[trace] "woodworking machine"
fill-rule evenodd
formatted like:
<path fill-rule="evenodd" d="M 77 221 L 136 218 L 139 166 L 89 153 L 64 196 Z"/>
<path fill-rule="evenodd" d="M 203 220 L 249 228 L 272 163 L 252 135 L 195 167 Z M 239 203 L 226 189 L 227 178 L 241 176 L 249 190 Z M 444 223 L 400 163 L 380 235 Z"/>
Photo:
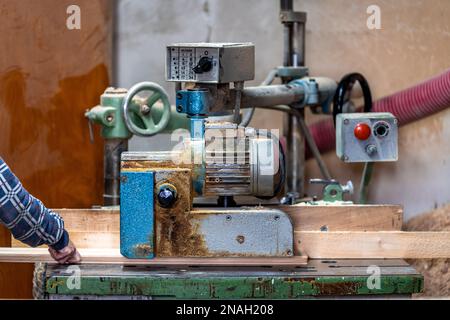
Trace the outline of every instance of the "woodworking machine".
<path fill-rule="evenodd" d="M 294 250 L 294 226 L 281 205 L 294 205 L 302 201 L 314 206 L 318 199 L 305 198 L 304 183 L 305 142 L 320 167 L 323 177 L 310 181 L 324 185 L 322 204 L 344 202 L 344 194 L 353 192 L 352 182 L 342 185 L 332 178 L 322 159 L 304 121 L 304 110 L 309 107 L 313 112 L 335 117 L 338 157 L 347 163 L 362 162 L 369 167 L 375 161 L 397 161 L 397 119 L 390 113 L 370 113 L 372 101 L 368 84 L 362 75 L 355 73 L 347 75 L 340 83 L 325 77 L 312 77 L 304 64 L 304 38 L 306 14 L 282 7 L 281 20 L 285 29 L 285 46 L 284 65 L 274 69 L 260 86 L 250 87 L 243 85 L 255 77 L 255 46 L 251 43 L 176 43 L 166 47 L 166 80 L 175 83 L 176 106 L 171 106 L 168 93 L 159 85 L 151 82 L 138 83 L 128 90 L 108 88 L 102 96 L 100 105 L 88 111 L 86 115 L 90 120 L 103 125 L 103 137 L 107 140 L 105 152 L 105 205 L 118 204 L 120 191 L 120 228 L 121 252 L 126 258 L 183 257 L 288 257 L 300 254 Z M 126 152 L 128 139 L 133 135 L 149 137 L 162 132 L 174 132 L 182 139 L 172 151 Z M 281 143 L 282 133 L 248 127 L 255 110 L 273 109 L 286 112 L 285 144 Z M 350 100 L 350 90 L 357 81 L 361 84 L 365 101 L 364 112 L 357 113 Z M 206 207 L 198 204 L 205 198 L 215 200 Z M 244 196 L 253 200 L 237 201 Z M 276 78 L 280 78 L 280 84 L 272 84 Z"/>
<path fill-rule="evenodd" d="M 259 86 L 244 85 L 255 78 L 255 46 L 251 43 L 175 43 L 166 47 L 166 80 L 176 85 L 173 100 L 160 85 L 150 82 L 139 83 L 129 89 L 108 88 L 101 97 L 100 105 L 85 112 L 90 124 L 95 123 L 102 125 L 102 136 L 105 140 L 104 165 L 104 207 L 120 206 L 120 251 L 130 261 L 123 265 L 81 265 L 81 286 L 74 291 L 65 284 L 73 275 L 63 266 L 42 265 L 35 270 L 35 291 L 37 297 L 53 299 L 147 299 L 151 298 L 226 299 L 300 299 L 306 297 L 354 296 L 363 298 L 369 295 L 404 297 L 422 291 L 424 278 L 402 260 L 309 260 L 307 265 L 221 266 L 215 264 L 204 266 L 194 264 L 172 266 L 164 265 L 138 266 L 133 260 L 164 257 L 260 257 L 267 262 L 273 256 L 278 261 L 294 261 L 292 256 L 308 254 L 308 249 L 293 244 L 298 240 L 298 231 L 335 231 L 332 223 L 319 216 L 314 227 L 300 225 L 305 222 L 298 215 L 309 206 L 315 206 L 323 212 L 353 210 L 354 203 L 347 196 L 354 192 L 352 182 L 337 181 L 330 173 L 305 122 L 305 110 L 333 118 L 336 131 L 336 154 L 344 163 L 364 163 L 364 170 L 355 203 L 366 204 L 368 187 L 375 161 L 397 161 L 398 122 L 390 113 L 372 113 L 372 98 L 368 82 L 360 73 L 349 73 L 338 82 L 325 77 L 310 76 L 305 63 L 305 35 L 306 13 L 293 11 L 293 0 L 280 0 L 280 20 L 283 26 L 283 65 L 271 70 Z M 171 151 L 128 152 L 128 140 L 134 136 L 149 137 L 169 132 L 176 145 Z M 284 133 L 249 127 L 254 113 L 275 110 L 285 113 Z M 322 195 L 305 195 L 305 170 L 306 154 L 313 156 L 322 175 L 308 182 L 323 186 Z M 357 109 L 352 88 L 357 82 L 360 86 L 364 102 L 362 109 Z M 371 287 L 372 274 L 367 271 L 378 265 L 380 272 L 380 287 Z"/>

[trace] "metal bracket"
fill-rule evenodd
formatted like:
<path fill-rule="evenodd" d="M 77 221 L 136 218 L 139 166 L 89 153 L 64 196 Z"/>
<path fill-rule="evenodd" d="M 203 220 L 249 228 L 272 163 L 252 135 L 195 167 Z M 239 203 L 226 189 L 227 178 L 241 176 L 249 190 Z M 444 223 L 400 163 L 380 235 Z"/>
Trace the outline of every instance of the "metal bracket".
<path fill-rule="evenodd" d="M 292 78 L 297 79 L 305 77 L 309 75 L 309 68 L 300 66 L 301 67 L 285 66 L 279 66 L 277 69 L 277 76 L 281 78 Z"/>
<path fill-rule="evenodd" d="M 153 198 L 154 186 L 154 172 L 146 171 L 148 172 L 122 172 L 120 190 L 121 197 L 120 210 L 120 250 L 122 255 L 130 259 L 145 258 L 150 259 L 154 257 L 154 202 Z"/>
<path fill-rule="evenodd" d="M 344 201 L 343 197 L 345 193 L 352 194 L 354 190 L 352 182 L 348 181 L 346 185 L 341 185 L 338 181 L 334 180 L 312 179 L 310 181 L 311 184 L 324 184 L 323 193 L 323 201 L 328 202 L 340 202 Z"/>
<path fill-rule="evenodd" d="M 214 256 L 293 256 L 293 225 L 288 215 L 280 210 L 264 209 L 229 209 L 225 210 L 215 210 L 195 211 L 190 213 L 193 214 L 193 221 L 199 224 L 198 232 L 202 235 L 209 255 Z"/>
<path fill-rule="evenodd" d="M 279 18 L 282 23 L 295 23 L 293 22 L 302 23 L 306 23 L 307 21 L 307 13 L 305 12 L 285 11 L 281 11 L 280 14 Z"/>

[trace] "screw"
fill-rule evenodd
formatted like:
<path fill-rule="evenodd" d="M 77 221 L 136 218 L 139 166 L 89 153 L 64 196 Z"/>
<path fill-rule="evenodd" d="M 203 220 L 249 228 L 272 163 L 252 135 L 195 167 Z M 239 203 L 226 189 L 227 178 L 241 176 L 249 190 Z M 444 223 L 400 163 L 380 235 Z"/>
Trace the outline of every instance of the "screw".
<path fill-rule="evenodd" d="M 182 112 L 183 110 L 183 109 L 182 105 L 178 105 L 176 109 L 178 112 Z"/>
<path fill-rule="evenodd" d="M 348 161 L 349 159 L 350 158 L 346 155 L 343 156 L 344 161 Z"/>
<path fill-rule="evenodd" d="M 231 221 L 232 219 L 233 218 L 229 215 L 227 215 L 226 218 L 227 221 Z"/>
<path fill-rule="evenodd" d="M 280 220 L 280 216 L 278 215 L 277 214 L 274 218 L 276 222 L 277 221 Z"/>
<path fill-rule="evenodd" d="M 345 125 L 348 125 L 350 123 L 349 119 L 345 119 L 344 122 Z"/>
<path fill-rule="evenodd" d="M 377 147 L 374 145 L 368 145 L 366 149 L 366 153 L 370 156 L 376 153 L 377 151 Z"/>
<path fill-rule="evenodd" d="M 289 248 L 286 252 L 287 257 L 288 256 L 292 256 L 292 252 Z"/>
<path fill-rule="evenodd" d="M 114 116 L 111 114 L 109 115 L 108 115 L 106 119 L 108 122 L 112 122 L 114 120 Z"/>
<path fill-rule="evenodd" d="M 239 235 L 236 237 L 236 241 L 240 244 L 243 244 L 245 241 L 245 237 L 243 235 Z"/>

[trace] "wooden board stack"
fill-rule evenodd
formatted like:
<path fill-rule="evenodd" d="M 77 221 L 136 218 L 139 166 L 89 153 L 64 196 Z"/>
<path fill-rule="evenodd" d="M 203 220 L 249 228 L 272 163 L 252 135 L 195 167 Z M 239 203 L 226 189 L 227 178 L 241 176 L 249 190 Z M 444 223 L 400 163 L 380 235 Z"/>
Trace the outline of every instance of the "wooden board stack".
<path fill-rule="evenodd" d="M 402 232 L 403 212 L 401 206 L 379 205 L 367 206 L 357 205 L 347 206 L 341 205 L 327 206 L 298 205 L 279 208 L 289 214 L 294 224 L 295 258 L 171 258 L 150 260 L 132 260 L 133 264 L 157 264 L 232 265 L 296 265 L 306 263 L 306 256 L 312 259 L 355 259 L 404 258 L 450 258 L 450 232 Z M 119 231 L 119 210 L 66 209 L 54 210 L 61 214 L 73 241 L 80 250 L 84 258 L 84 263 L 126 263 L 131 261 L 122 257 L 118 251 L 120 240 Z M 22 262 L 51 261 L 45 249 L 34 249 L 24 248 L 20 242 L 13 240 L 13 249 L 0 248 L 0 262 Z"/>

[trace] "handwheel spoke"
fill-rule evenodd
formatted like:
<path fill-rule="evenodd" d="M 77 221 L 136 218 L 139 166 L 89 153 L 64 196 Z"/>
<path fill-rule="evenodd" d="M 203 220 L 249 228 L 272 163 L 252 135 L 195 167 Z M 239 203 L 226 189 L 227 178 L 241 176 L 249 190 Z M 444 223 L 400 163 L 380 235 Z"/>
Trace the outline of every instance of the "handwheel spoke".
<path fill-rule="evenodd" d="M 147 100 L 147 105 L 151 107 L 151 106 L 159 100 L 161 99 L 161 94 L 158 92 L 154 92 Z"/>
<path fill-rule="evenodd" d="M 146 129 L 149 130 L 154 130 L 156 126 L 155 125 L 154 121 L 151 115 L 147 116 L 144 116 L 141 118 L 143 122 Z"/>

